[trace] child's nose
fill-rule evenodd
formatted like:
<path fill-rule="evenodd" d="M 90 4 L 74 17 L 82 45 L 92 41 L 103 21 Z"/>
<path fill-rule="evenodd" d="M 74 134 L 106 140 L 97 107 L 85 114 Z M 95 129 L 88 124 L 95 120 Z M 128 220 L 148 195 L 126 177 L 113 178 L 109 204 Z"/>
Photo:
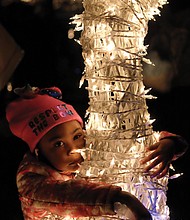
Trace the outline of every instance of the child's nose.
<path fill-rule="evenodd" d="M 68 151 L 68 155 L 74 154 L 79 152 L 76 151 L 80 148 L 74 143 L 68 143 L 67 146 Z"/>

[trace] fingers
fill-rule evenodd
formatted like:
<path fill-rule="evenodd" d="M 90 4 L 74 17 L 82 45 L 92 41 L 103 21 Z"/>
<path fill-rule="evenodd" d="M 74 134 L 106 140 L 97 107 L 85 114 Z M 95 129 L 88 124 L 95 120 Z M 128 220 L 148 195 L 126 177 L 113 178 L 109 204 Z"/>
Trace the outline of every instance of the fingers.
<path fill-rule="evenodd" d="M 155 178 L 159 179 L 165 176 L 167 173 L 169 169 L 169 166 L 164 167 L 166 166 L 162 167 L 164 166 L 161 167 L 151 174 L 151 178 L 157 177 Z"/>
<path fill-rule="evenodd" d="M 159 155 L 159 151 L 157 151 L 157 150 L 159 146 L 159 142 L 158 142 L 154 144 L 149 146 L 149 147 L 146 148 L 146 151 L 153 151 L 154 149 L 154 152 L 150 154 L 143 159 L 141 160 L 141 164 L 144 164 L 151 160 L 155 158 Z"/>
<path fill-rule="evenodd" d="M 141 160 L 141 164 L 144 164 L 154 159 L 159 156 L 159 152 L 155 151 L 154 152 L 150 154 L 143 159 Z"/>
<path fill-rule="evenodd" d="M 145 150 L 150 152 L 150 154 L 146 156 L 141 160 L 141 164 L 144 164 L 149 163 L 145 168 L 145 172 L 151 172 L 151 177 L 155 177 L 160 178 L 166 175 L 169 169 L 169 164 L 171 163 L 173 156 L 173 142 L 169 141 L 166 139 L 163 140 L 158 142 L 146 148 L 147 149 Z"/>
<path fill-rule="evenodd" d="M 161 173 L 156 176 L 157 178 L 158 179 L 163 177 L 167 175 L 165 174 L 167 174 L 169 169 L 169 165 L 166 167 L 165 168 Z"/>
<path fill-rule="evenodd" d="M 169 169 L 169 164 L 165 162 L 164 162 L 159 158 L 156 159 L 144 169 L 146 170 L 144 171 L 148 172 L 154 168 L 156 169 L 151 173 L 151 176 L 150 174 L 151 178 L 157 177 L 158 179 L 164 177 L 167 173 Z"/>
<path fill-rule="evenodd" d="M 148 172 L 155 167 L 162 161 L 160 160 L 162 159 L 158 158 L 156 159 L 150 163 L 146 168 L 145 166 L 145 171 Z M 161 167 L 157 170 L 160 170 L 162 166 L 159 166 Z"/>

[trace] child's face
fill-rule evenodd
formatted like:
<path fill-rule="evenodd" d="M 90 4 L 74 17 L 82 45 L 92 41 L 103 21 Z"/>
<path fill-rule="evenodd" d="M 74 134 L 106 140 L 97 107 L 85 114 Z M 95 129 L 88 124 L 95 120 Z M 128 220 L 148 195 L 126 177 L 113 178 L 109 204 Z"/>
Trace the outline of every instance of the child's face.
<path fill-rule="evenodd" d="M 40 140 L 39 145 L 38 145 L 41 152 L 52 165 L 53 166 L 57 169 L 61 171 L 69 172 L 73 172 L 76 171 L 84 160 L 80 153 L 73 151 L 75 150 L 84 148 L 85 144 L 85 137 L 84 132 L 79 122 L 77 121 L 71 121 L 58 125 L 52 129 Z"/>

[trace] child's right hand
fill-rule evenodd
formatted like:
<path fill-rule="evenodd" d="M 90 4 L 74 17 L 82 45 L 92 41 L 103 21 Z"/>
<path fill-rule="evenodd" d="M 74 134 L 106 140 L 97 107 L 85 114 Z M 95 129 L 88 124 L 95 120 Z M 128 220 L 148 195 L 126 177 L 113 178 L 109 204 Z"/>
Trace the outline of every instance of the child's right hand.
<path fill-rule="evenodd" d="M 117 215 L 121 215 L 121 213 L 119 213 L 121 210 L 119 206 L 118 207 L 118 203 L 124 204 L 128 207 L 126 207 L 126 211 L 125 215 L 126 219 L 135 220 L 152 220 L 151 214 L 149 212 L 141 202 L 133 195 L 127 192 L 123 191 L 121 191 L 115 199 L 115 208 L 116 213 L 118 211 Z M 123 214 L 123 209 L 122 211 L 122 216 Z"/>

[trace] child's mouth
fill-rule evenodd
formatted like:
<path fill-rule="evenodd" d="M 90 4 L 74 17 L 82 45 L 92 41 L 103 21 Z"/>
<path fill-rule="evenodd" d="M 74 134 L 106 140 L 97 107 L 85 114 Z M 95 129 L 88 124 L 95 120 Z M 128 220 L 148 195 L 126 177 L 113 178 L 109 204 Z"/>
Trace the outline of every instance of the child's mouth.
<path fill-rule="evenodd" d="M 70 166 L 72 166 L 76 165 L 81 166 L 81 163 L 84 161 L 82 160 L 79 160 L 69 163 Z"/>
<path fill-rule="evenodd" d="M 73 162 L 68 164 L 71 165 L 71 166 L 77 164 L 76 162 Z"/>

